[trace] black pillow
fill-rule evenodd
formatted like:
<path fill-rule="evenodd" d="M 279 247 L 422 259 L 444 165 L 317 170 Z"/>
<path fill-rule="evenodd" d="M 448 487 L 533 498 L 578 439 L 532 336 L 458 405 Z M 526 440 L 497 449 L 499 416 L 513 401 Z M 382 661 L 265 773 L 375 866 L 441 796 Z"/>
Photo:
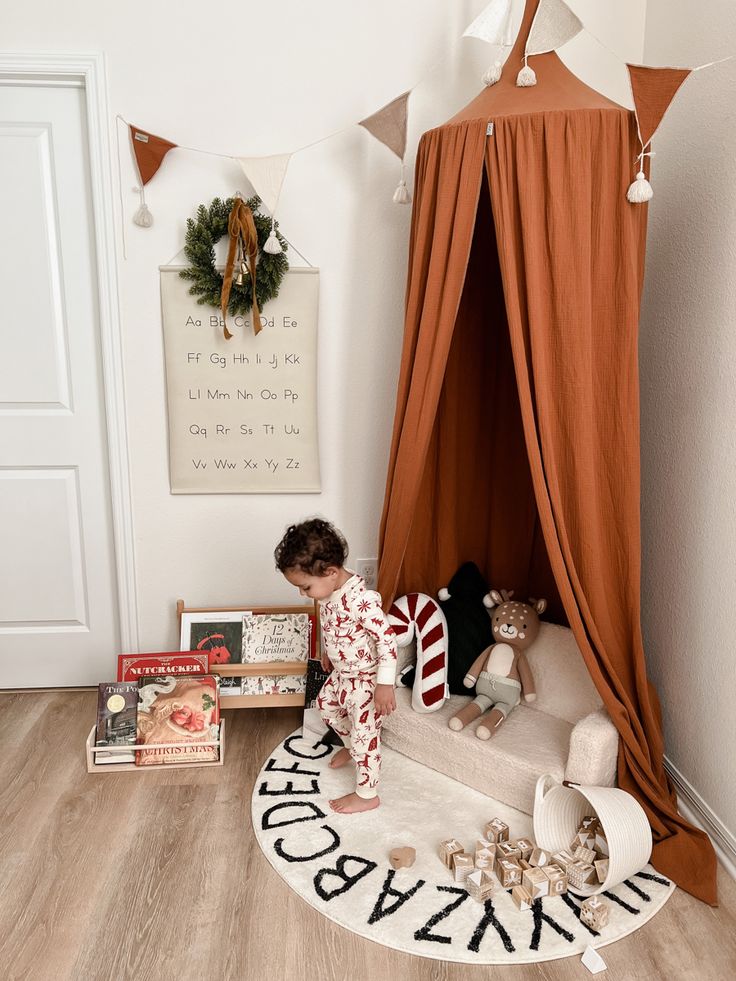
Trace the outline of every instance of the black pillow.
<path fill-rule="evenodd" d="M 483 597 L 489 592 L 489 586 L 474 562 L 465 562 L 454 574 L 447 587 L 449 598 L 439 601 L 448 625 L 448 682 L 450 693 L 469 695 L 474 694 L 474 688 L 466 688 L 463 684 L 463 679 L 476 658 L 488 647 L 494 643 L 490 613 L 483 604 Z"/>

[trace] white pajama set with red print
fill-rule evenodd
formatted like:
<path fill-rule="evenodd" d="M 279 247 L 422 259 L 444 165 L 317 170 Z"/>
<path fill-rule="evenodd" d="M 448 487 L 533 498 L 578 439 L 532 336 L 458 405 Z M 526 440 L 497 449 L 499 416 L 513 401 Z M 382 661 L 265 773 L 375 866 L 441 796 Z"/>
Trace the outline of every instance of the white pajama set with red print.
<path fill-rule="evenodd" d="M 377 592 L 366 590 L 364 580 L 355 574 L 342 587 L 320 603 L 320 618 L 324 649 L 333 665 L 333 671 L 320 692 L 317 702 L 322 718 L 343 740 L 357 766 L 357 795 L 368 800 L 376 796 L 381 762 L 380 743 L 381 717 L 375 714 L 374 697 L 376 684 L 394 685 L 397 662 L 396 636 L 381 607 L 381 597 Z"/>

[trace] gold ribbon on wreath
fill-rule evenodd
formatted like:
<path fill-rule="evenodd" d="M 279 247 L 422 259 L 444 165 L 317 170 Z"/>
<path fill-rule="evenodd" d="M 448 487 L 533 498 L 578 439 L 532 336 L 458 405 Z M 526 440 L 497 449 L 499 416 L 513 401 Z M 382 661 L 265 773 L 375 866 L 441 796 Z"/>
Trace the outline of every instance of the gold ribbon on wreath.
<path fill-rule="evenodd" d="M 229 339 L 233 336 L 227 326 L 227 311 L 233 279 L 236 270 L 250 275 L 252 294 L 252 319 L 255 336 L 262 330 L 256 292 L 256 263 L 258 252 L 258 237 L 252 212 L 241 195 L 236 195 L 228 221 L 229 246 L 221 293 L 221 310 L 224 323 L 224 338 Z"/>

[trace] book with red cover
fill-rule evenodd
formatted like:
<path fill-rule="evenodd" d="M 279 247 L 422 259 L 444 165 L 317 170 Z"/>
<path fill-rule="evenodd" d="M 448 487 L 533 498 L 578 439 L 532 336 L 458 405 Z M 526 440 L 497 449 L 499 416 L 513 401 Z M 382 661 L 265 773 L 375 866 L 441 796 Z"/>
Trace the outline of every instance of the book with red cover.
<path fill-rule="evenodd" d="M 208 651 L 178 652 L 127 654 L 118 655 L 118 663 L 117 680 L 136 682 L 145 677 L 153 677 L 185 675 L 208 675 L 210 666 L 210 655 Z"/>
<path fill-rule="evenodd" d="M 198 745 L 219 740 L 219 703 L 217 679 L 212 675 L 190 676 L 142 678 L 139 683 L 139 698 L 137 718 L 138 745 L 143 745 L 147 748 L 136 753 L 137 765 L 214 761 L 218 759 L 219 746 Z M 165 744 L 185 744 L 175 746 Z"/>

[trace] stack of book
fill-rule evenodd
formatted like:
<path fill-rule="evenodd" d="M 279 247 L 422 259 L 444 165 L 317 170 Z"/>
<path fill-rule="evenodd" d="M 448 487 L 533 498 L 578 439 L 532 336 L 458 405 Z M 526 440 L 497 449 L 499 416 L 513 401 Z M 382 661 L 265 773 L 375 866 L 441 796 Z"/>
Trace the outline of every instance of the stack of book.
<path fill-rule="evenodd" d="M 124 680 L 99 684 L 96 738 L 96 747 L 110 747 L 110 752 L 96 752 L 95 764 L 135 763 L 142 766 L 172 763 L 217 761 L 219 752 L 219 716 L 218 678 L 206 673 L 208 666 L 206 658 L 192 662 L 190 653 L 186 657 L 195 673 L 175 672 L 187 665 L 173 661 L 186 655 L 122 656 L 121 661 L 129 656 L 131 663 L 119 666 L 119 673 L 128 676 Z"/>

